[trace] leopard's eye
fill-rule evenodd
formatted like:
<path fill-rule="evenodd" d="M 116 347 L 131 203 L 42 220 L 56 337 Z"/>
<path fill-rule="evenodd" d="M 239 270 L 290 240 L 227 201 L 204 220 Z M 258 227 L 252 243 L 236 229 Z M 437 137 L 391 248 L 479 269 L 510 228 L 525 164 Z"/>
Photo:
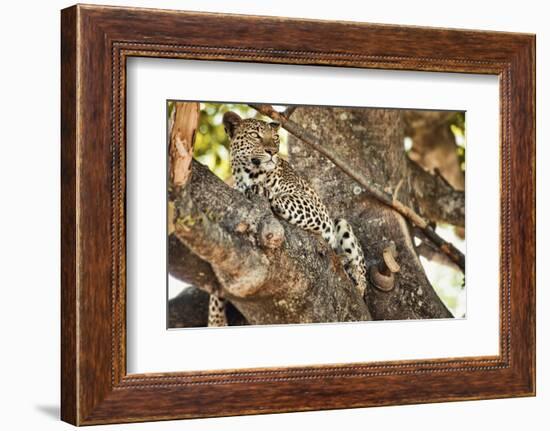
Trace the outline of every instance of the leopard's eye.
<path fill-rule="evenodd" d="M 250 136 L 255 139 L 259 139 L 262 137 L 258 134 L 260 133 L 255 132 L 251 132 Z"/>

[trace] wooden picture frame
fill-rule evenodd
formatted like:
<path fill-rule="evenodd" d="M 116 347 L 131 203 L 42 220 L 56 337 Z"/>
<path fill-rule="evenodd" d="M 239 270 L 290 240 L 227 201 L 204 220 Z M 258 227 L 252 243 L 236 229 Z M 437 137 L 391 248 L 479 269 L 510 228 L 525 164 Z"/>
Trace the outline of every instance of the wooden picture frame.
<path fill-rule="evenodd" d="M 62 277 L 61 416 L 64 421 L 79 425 L 359 407 L 535 395 L 535 35 L 262 17 L 79 5 L 62 10 L 61 42 L 62 172 Z M 310 65 L 321 65 L 400 70 L 453 72 L 499 75 L 500 86 L 501 187 L 500 250 L 500 354 L 496 356 L 276 368 L 128 375 L 126 371 L 125 272 L 125 64 L 130 56 Z"/>

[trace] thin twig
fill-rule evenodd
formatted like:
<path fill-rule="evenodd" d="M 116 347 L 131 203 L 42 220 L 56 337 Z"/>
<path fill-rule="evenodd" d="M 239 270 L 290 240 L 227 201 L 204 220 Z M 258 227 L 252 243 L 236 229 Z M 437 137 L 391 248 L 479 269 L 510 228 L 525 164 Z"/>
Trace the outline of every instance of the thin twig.
<path fill-rule="evenodd" d="M 295 111 L 298 106 L 296 105 L 290 105 L 292 106 L 289 106 L 284 110 L 283 115 L 288 119 L 290 119 L 290 117 L 294 111 Z"/>
<path fill-rule="evenodd" d="M 361 174 L 359 170 L 353 169 L 336 155 L 326 149 L 321 145 L 316 137 L 299 125 L 278 112 L 270 105 L 250 104 L 254 109 L 278 122 L 290 133 L 326 157 L 346 174 L 358 183 L 372 196 L 382 203 L 394 209 L 409 220 L 422 231 L 427 238 L 431 241 L 459 267 L 464 273 L 465 269 L 465 259 L 464 254 L 453 245 L 442 238 L 430 227 L 428 221 L 425 220 L 412 209 L 401 202 L 396 197 L 383 191 L 376 185 Z"/>

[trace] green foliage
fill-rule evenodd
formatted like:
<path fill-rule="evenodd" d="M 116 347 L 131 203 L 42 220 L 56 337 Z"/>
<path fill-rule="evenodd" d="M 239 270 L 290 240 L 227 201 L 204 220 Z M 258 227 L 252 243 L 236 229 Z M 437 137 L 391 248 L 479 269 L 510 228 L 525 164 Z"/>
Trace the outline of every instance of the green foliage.
<path fill-rule="evenodd" d="M 464 173 L 466 166 L 465 167 L 466 159 L 466 140 L 465 129 L 466 125 L 465 121 L 465 112 L 458 112 L 454 115 L 453 115 L 449 122 L 449 126 L 451 130 L 454 135 L 457 146 L 457 153 L 461 169 Z"/>
<path fill-rule="evenodd" d="M 201 107 L 199 123 L 199 127 L 196 135 L 194 149 L 194 158 L 201 163 L 209 167 L 210 170 L 223 180 L 228 179 L 231 174 L 229 154 L 229 142 L 224 130 L 222 122 L 223 114 L 228 111 L 233 111 L 238 113 L 242 117 L 248 118 L 256 115 L 256 111 L 246 105 L 238 104 L 229 104 L 201 103 Z"/>

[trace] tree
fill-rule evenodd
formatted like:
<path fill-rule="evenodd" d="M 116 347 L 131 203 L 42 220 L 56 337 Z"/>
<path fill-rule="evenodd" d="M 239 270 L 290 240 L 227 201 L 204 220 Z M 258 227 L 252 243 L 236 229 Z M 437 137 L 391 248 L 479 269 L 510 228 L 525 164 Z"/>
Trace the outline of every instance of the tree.
<path fill-rule="evenodd" d="M 429 240 L 399 212 L 370 193 L 325 157 L 298 138 L 290 136 L 289 141 L 289 160 L 293 167 L 314 186 L 335 218 L 344 217 L 352 224 L 365 252 L 370 277 L 366 297 L 362 299 L 345 274 L 338 258 L 323 240 L 275 217 L 265 199 L 258 197 L 249 200 L 213 175 L 208 169 L 194 161 L 190 164 L 192 173 L 188 180 L 170 186 L 171 221 L 169 248 L 169 272 L 203 291 L 222 293 L 236 309 L 231 311 L 230 322 L 258 324 L 324 322 L 390 319 L 418 319 L 452 317 L 430 284 L 420 261 L 413 236 L 423 237 L 423 245 L 429 245 L 433 256 L 443 256 Z M 414 212 L 435 222 L 464 226 L 464 192 L 454 189 L 438 170 L 432 174 L 408 157 L 403 146 L 404 133 L 409 125 L 404 110 L 299 107 L 291 113 L 295 124 L 318 138 L 324 150 L 336 154 L 390 196 Z M 171 302 L 170 313 L 176 326 L 194 326 L 205 320 L 204 294 L 194 290 L 194 296 L 187 292 L 185 302 L 180 296 Z M 190 104 L 178 104 L 173 114 L 172 149 L 175 144 L 176 117 Z M 182 307 L 194 301 L 196 313 L 181 313 Z"/>

